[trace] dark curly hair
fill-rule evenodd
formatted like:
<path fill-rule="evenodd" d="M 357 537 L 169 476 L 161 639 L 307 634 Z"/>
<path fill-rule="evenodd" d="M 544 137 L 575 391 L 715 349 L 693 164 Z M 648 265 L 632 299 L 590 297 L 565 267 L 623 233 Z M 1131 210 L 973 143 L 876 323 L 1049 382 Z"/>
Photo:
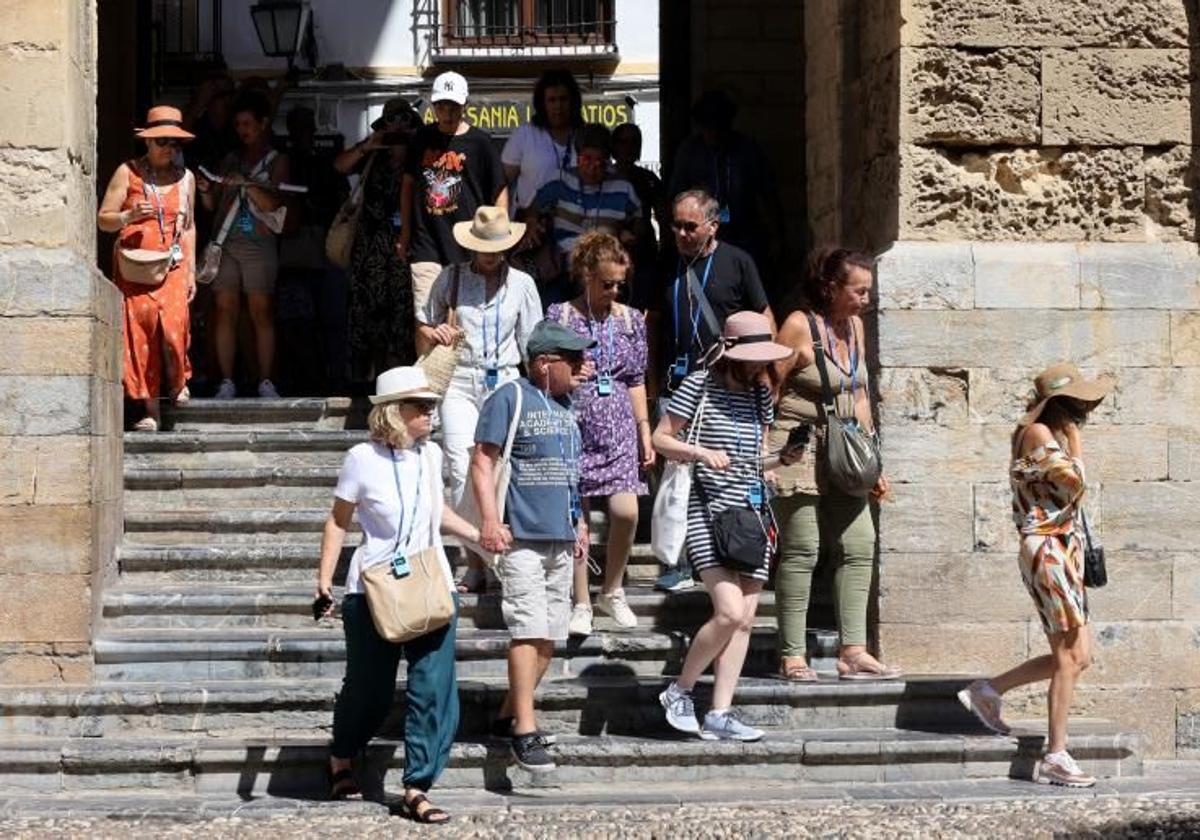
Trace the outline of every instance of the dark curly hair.
<path fill-rule="evenodd" d="M 804 291 L 808 304 L 818 313 L 827 314 L 832 303 L 834 292 L 837 287 L 845 284 L 849 277 L 851 269 L 855 267 L 873 271 L 875 264 L 875 259 L 861 252 L 841 247 L 825 247 L 815 250 L 810 256 L 807 276 L 804 285 Z"/>
<path fill-rule="evenodd" d="M 562 87 L 567 89 L 571 103 L 571 124 L 573 128 L 581 128 L 584 123 L 582 112 L 582 92 L 573 74 L 565 68 L 551 68 L 542 73 L 534 88 L 532 105 L 534 111 L 531 121 L 535 126 L 544 129 L 549 128 L 545 105 L 545 93 L 549 88 Z"/>

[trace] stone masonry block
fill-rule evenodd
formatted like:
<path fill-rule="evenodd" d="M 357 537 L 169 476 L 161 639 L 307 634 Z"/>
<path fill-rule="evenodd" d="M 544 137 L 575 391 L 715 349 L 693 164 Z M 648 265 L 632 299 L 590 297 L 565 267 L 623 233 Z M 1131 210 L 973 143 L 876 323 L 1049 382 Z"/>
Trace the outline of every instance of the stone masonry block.
<path fill-rule="evenodd" d="M 901 667 L 909 673 L 930 673 L 947 674 L 952 671 L 966 675 L 997 673 L 1027 658 L 1029 650 L 1029 621 L 939 622 L 935 631 L 927 617 L 922 621 L 911 623 L 880 622 L 879 633 L 881 651 L 884 661 Z M 953 644 L 954 657 L 947 657 L 947 641 Z"/>
<path fill-rule="evenodd" d="M 1200 160 L 1195 146 L 1182 144 L 1163 148 L 1146 149 L 1144 159 L 1147 238 L 1165 241 L 1172 240 L 1195 241 L 1196 225 L 1196 192 L 1200 187 Z"/>
<path fill-rule="evenodd" d="M 968 243 L 897 242 L 879 257 L 877 264 L 878 292 L 882 307 L 888 309 L 971 309 L 973 304 L 973 263 L 971 247 Z"/>
<path fill-rule="evenodd" d="M 972 547 L 972 499 L 970 483 L 948 484 L 926 483 L 913 485 L 893 484 L 893 502 L 882 506 L 879 517 L 880 546 L 883 552 L 969 552 Z M 939 513 L 936 517 L 929 514 L 934 509 Z"/>
<path fill-rule="evenodd" d="M 86 643 L 9 643 L 0 645 L 0 685 L 28 685 L 38 683 L 47 683 L 77 685 L 88 683 L 91 679 L 92 659 L 90 645 Z"/>
<path fill-rule="evenodd" d="M 80 215 L 69 207 L 66 198 L 70 182 L 76 175 L 66 150 L 60 148 L 42 149 L 3 147 L 0 143 L 0 245 L 59 245 L 70 241 L 69 227 Z"/>
<path fill-rule="evenodd" d="M 51 148 L 70 144 L 68 104 L 73 98 L 63 95 L 68 87 L 68 76 L 71 66 L 66 55 L 57 50 L 29 49 L 10 47 L 4 51 L 4 59 L 0 64 L 0 112 L 6 115 L 0 130 L 0 141 L 15 147 Z"/>
<path fill-rule="evenodd" d="M 0 48 L 11 45 L 30 50 L 53 50 L 64 44 L 69 38 L 69 7 L 74 4 L 41 2 L 25 3 L 6 2 L 0 5 Z"/>
<path fill-rule="evenodd" d="M 1200 312 L 1193 311 L 1171 313 L 1171 361 L 1174 366 L 1200 366 Z"/>
<path fill-rule="evenodd" d="M 1015 556 L 1008 554 L 966 553 L 962 554 L 921 553 L 917 554 L 898 553 L 888 555 L 880 570 L 880 620 L 885 623 L 922 623 L 937 614 L 938 622 L 1025 621 L 1034 615 L 1032 604 L 1021 581 Z"/>
<path fill-rule="evenodd" d="M 0 251 L 0 315 L 10 316 L 67 315 L 96 315 L 108 326 L 119 326 L 119 321 L 112 321 L 112 295 L 120 295 L 119 291 L 93 267 L 71 251 L 62 249 L 7 248 Z"/>
<path fill-rule="evenodd" d="M 1160 145 L 1191 142 L 1189 50 L 1185 49 L 1084 49 L 1080 50 L 1048 50 L 1043 59 L 1042 82 L 1044 92 L 1042 142 L 1049 145 Z"/>
<path fill-rule="evenodd" d="M 971 422 L 1008 424 L 1013 427 L 1024 413 L 1027 405 L 1034 395 L 1033 381 L 1041 367 L 1005 367 L 1001 368 L 974 368 L 969 371 L 969 409 Z M 1095 422 L 1112 422 L 1115 415 L 1115 397 L 1101 403 L 1093 412 L 1090 419 Z M 1084 367 L 1080 371 L 1088 378 L 1106 376 L 1115 379 L 1119 389 L 1121 380 L 1110 370 Z"/>
<path fill-rule="evenodd" d="M 951 428 L 922 424 L 907 424 L 890 428 L 885 435 L 883 456 L 889 478 L 895 481 L 920 485 L 925 482 L 950 481 L 972 482 L 994 480 L 1004 475 L 1007 465 L 1011 427 L 974 424 Z"/>
<path fill-rule="evenodd" d="M 1192 367 L 1171 368 L 1157 367 L 1138 369 L 1131 367 L 1119 372 L 1114 421 L 1123 424 L 1164 424 L 1186 430 L 1200 430 L 1200 419 L 1197 415 L 1195 407 L 1200 404 L 1200 368 Z"/>
<path fill-rule="evenodd" d="M 0 435 L 55 435 L 87 433 L 91 427 L 89 396 L 89 378 L 82 376 L 16 376 L 0 375 Z"/>
<path fill-rule="evenodd" d="M 1004 144 L 1036 145 L 1040 138 L 1041 85 L 1039 81 L 1040 59 L 1035 50 L 1007 49 L 985 52 L 938 48 L 903 48 L 901 52 L 901 101 L 900 136 L 905 142 L 959 146 Z"/>
<path fill-rule="evenodd" d="M 1112 720 L 1124 731 L 1135 731 L 1147 738 L 1146 758 L 1173 758 L 1176 738 L 1176 703 L 1174 690 L 1158 687 L 1097 687 L 1089 684 L 1089 675 L 1085 673 L 1075 692 L 1071 709 L 1073 717 Z M 1047 693 L 1041 684 L 1029 691 L 1016 691 L 1005 695 L 1005 714 L 1010 719 L 1019 720 L 1045 719 Z"/>
<path fill-rule="evenodd" d="M 1174 618 L 1196 621 L 1200 620 L 1200 552 L 1190 551 L 1173 555 L 1173 593 L 1172 614 Z"/>
<path fill-rule="evenodd" d="M 1081 304 L 1084 309 L 1200 309 L 1200 258 L 1193 243 L 1085 243 L 1079 247 L 1081 272 Z"/>
<path fill-rule="evenodd" d="M 1133 552 L 1106 549 L 1106 562 L 1111 582 L 1108 586 L 1088 591 L 1089 611 L 1093 620 L 1156 621 L 1181 617 L 1173 614 L 1172 587 L 1177 557 L 1153 552 Z"/>
<path fill-rule="evenodd" d="M 84 505 L 6 506 L 0 518 L 0 573 L 28 573 L 34 570 L 48 574 L 83 574 L 92 566 L 92 509 Z"/>
<path fill-rule="evenodd" d="M 958 369 L 900 368 L 886 368 L 880 372 L 878 381 L 881 395 L 880 409 L 884 428 L 907 423 L 932 424 L 939 426 L 958 427 L 966 424 L 968 417 L 968 380 L 966 371 Z"/>
<path fill-rule="evenodd" d="M 1195 759 L 1200 758 L 1200 690 L 1189 690 L 1178 693 L 1177 710 L 1176 757 L 1184 759 Z"/>
<path fill-rule="evenodd" d="M 977 0 L 968 4 L 957 0 L 902 0 L 901 13 L 905 24 L 902 34 L 903 44 L 961 45 L 970 47 L 1047 46 L 1187 47 L 1190 43 L 1186 4 L 1175 0 L 1047 0 Z"/>
<path fill-rule="evenodd" d="M 92 439 L 86 436 L 64 436 L 52 438 L 38 437 L 0 438 L 0 515 L 7 515 L 6 505 L 56 505 L 86 504 L 90 498 L 89 476 Z"/>
<path fill-rule="evenodd" d="M 1176 428 L 1171 430 L 1168 444 L 1168 466 L 1169 478 L 1176 481 L 1200 481 L 1200 430 Z"/>
<path fill-rule="evenodd" d="M 1103 686 L 1128 686 L 1184 689 L 1200 687 L 1200 622 L 1173 621 L 1093 621 L 1094 663 L 1084 679 L 1089 684 Z"/>
<path fill-rule="evenodd" d="M 983 309 L 1073 309 L 1079 307 L 1079 258 L 1076 246 L 1072 244 L 996 243 L 977 243 L 972 246 L 975 268 L 975 307 Z"/>
<path fill-rule="evenodd" d="M 966 312 L 887 311 L 880 314 L 880 360 L 883 366 L 920 366 L 984 368 L 998 363 L 1039 370 L 1051 361 L 1070 360 L 1081 366 L 1149 366 L 1166 364 L 1169 359 L 1169 316 L 1166 312 L 1124 311 L 979 310 Z"/>
<path fill-rule="evenodd" d="M 1089 422 L 1083 433 L 1085 465 L 1089 482 L 1134 481 L 1162 481 L 1169 477 L 1169 439 L 1172 433 L 1168 427 L 1159 425 L 1115 426 Z"/>
<path fill-rule="evenodd" d="M 1011 490 L 1005 477 L 998 475 L 994 481 L 976 483 L 973 488 L 973 514 L 974 548 L 976 552 L 996 553 L 1016 557 L 1019 547 L 1019 539 L 1013 519 Z"/>
<path fill-rule="evenodd" d="M 1105 485 L 1107 497 L 1115 500 L 1104 508 L 1104 542 L 1114 550 L 1123 549 L 1149 551 L 1187 551 L 1195 547 L 1195 524 L 1200 521 L 1200 485 L 1190 482 L 1113 482 Z"/>
<path fill-rule="evenodd" d="M 0 642 L 85 642 L 89 640 L 92 607 L 89 582 L 86 575 L 18 574 L 0 574 L 0 591 L 4 591 L 4 597 L 0 599 Z"/>
<path fill-rule="evenodd" d="M 90 318 L 66 318 L 54 317 L 26 318 L 0 318 L 0 374 L 85 376 L 91 372 L 93 365 L 91 349 L 93 322 Z"/>

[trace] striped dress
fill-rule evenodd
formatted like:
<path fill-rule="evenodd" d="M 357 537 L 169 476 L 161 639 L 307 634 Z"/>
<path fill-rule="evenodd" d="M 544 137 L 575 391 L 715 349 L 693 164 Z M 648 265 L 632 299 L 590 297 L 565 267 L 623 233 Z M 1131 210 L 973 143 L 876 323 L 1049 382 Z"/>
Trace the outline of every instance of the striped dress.
<path fill-rule="evenodd" d="M 1026 455 L 1013 460 L 1010 470 L 1014 519 L 1021 538 L 1019 562 L 1023 580 L 1038 610 L 1046 634 L 1065 632 L 1088 623 L 1087 599 L 1084 584 L 1083 541 L 1076 523 L 1085 489 L 1084 469 L 1081 460 L 1068 456 L 1056 442 L 1050 442 Z"/>
<path fill-rule="evenodd" d="M 671 397 L 667 407 L 668 413 L 689 421 L 680 434 L 680 439 L 688 439 L 707 383 L 707 397 L 695 442 L 707 449 L 723 451 L 735 461 L 727 471 L 715 471 L 697 462 L 693 479 L 702 485 L 704 499 L 694 489 L 689 498 L 687 548 L 689 561 L 695 573 L 721 565 L 715 555 L 712 532 L 712 515 L 735 506 L 747 506 L 750 490 L 760 476 L 754 459 L 762 453 L 763 427 L 773 422 L 774 412 L 769 390 L 759 385 L 751 392 L 729 391 L 705 370 L 689 374 Z M 765 582 L 768 578 L 770 555 L 768 550 L 764 555 L 761 567 L 749 576 Z"/>

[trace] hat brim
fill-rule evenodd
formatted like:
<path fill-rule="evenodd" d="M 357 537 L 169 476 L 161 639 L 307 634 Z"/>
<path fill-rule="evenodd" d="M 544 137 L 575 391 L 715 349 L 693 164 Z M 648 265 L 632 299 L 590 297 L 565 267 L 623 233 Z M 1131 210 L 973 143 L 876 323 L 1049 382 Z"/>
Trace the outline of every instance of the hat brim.
<path fill-rule="evenodd" d="M 719 358 L 742 362 L 756 362 L 767 363 L 781 361 L 793 355 L 793 351 L 786 346 L 772 342 L 759 343 L 743 345 L 736 345 L 724 351 Z"/>
<path fill-rule="evenodd" d="M 527 351 L 531 359 L 544 355 L 551 355 L 564 352 L 579 353 L 595 348 L 599 343 L 595 340 L 580 336 L 572 340 L 564 339 L 551 345 L 543 346 L 527 347 Z"/>
<path fill-rule="evenodd" d="M 521 222 L 510 222 L 510 234 L 502 239 L 494 240 L 484 239 L 472 233 L 473 221 L 464 221 L 453 224 L 453 236 L 456 242 L 465 249 L 481 253 L 496 253 L 509 250 L 517 245 L 524 236 L 526 229 L 526 224 Z"/>
<path fill-rule="evenodd" d="M 1087 403 L 1100 403 L 1112 390 L 1113 384 L 1110 380 L 1098 379 L 1093 381 L 1081 380 L 1070 384 L 1039 402 L 1023 416 L 1019 422 L 1019 426 L 1028 426 L 1038 419 L 1048 403 L 1052 400 L 1058 398 L 1068 398 Z"/>
<path fill-rule="evenodd" d="M 174 126 L 155 126 L 150 128 L 135 129 L 135 137 L 142 139 L 166 138 L 182 140 L 186 142 L 194 139 L 195 135 L 181 128 Z"/>
<path fill-rule="evenodd" d="M 371 404 L 375 405 L 406 400 L 431 400 L 439 402 L 443 400 L 443 395 L 435 391 L 425 388 L 415 390 L 402 392 L 393 392 L 388 394 L 378 395 L 373 395 L 368 398 Z"/>
<path fill-rule="evenodd" d="M 465 105 L 467 99 L 466 95 L 459 96 L 458 94 L 452 95 L 444 93 L 435 93 L 431 96 L 430 103 L 433 104 L 444 101 L 451 102 L 461 106 Z"/>

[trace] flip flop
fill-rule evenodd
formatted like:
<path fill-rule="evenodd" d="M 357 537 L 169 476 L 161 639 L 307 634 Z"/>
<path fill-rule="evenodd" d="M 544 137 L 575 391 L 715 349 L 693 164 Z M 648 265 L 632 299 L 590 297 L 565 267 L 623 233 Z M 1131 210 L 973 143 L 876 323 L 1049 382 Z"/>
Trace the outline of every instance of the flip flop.
<path fill-rule="evenodd" d="M 838 659 L 837 666 L 839 679 L 845 680 L 872 681 L 893 680 L 901 677 L 902 672 L 899 668 L 888 666 L 878 662 L 869 663 L 864 665 L 862 661 L 866 654 L 859 652 L 852 660 Z"/>
<path fill-rule="evenodd" d="M 782 666 L 779 674 L 779 678 L 787 682 L 800 683 L 810 683 L 819 681 L 819 675 L 809 665 L 793 665 L 789 666 Z"/>
<path fill-rule="evenodd" d="M 427 796 L 423 793 L 409 799 L 405 799 L 403 810 L 406 816 L 415 822 L 426 824 L 437 825 L 449 822 L 451 818 L 450 814 L 443 809 L 433 806 Z M 423 802 L 431 805 L 422 811 L 419 807 Z"/>
<path fill-rule="evenodd" d="M 335 801 L 350 800 L 358 801 L 363 799 L 362 793 L 355 779 L 351 768 L 344 768 L 332 774 L 331 781 L 330 798 Z"/>

